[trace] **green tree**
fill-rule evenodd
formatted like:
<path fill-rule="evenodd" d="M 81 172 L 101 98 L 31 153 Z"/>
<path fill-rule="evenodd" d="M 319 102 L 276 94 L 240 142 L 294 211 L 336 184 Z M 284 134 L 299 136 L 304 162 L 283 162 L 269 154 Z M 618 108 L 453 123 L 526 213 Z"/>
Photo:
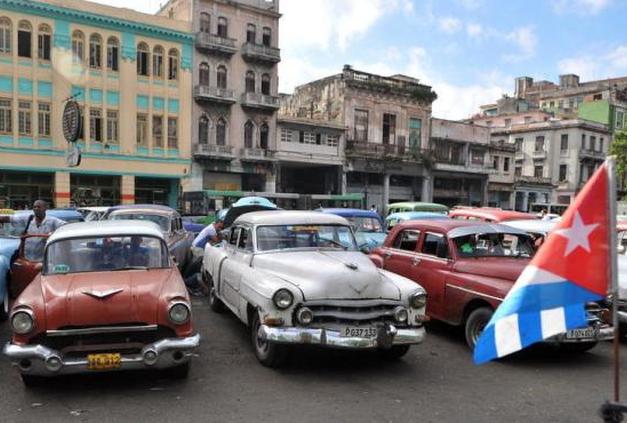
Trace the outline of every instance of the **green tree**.
<path fill-rule="evenodd" d="M 627 131 L 616 132 L 610 150 L 610 154 L 615 156 L 616 160 L 617 182 L 619 186 L 619 190 L 625 191 L 625 183 L 627 176 Z"/>

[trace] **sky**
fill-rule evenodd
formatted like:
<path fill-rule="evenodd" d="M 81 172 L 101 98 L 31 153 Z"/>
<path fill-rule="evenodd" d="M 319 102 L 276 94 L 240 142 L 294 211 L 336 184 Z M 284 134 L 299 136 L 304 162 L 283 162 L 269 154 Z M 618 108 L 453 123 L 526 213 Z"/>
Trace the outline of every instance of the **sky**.
<path fill-rule="evenodd" d="M 291 0 L 280 0 L 280 11 L 283 15 L 280 21 L 279 44 L 282 59 L 279 68 L 279 92 L 292 93 L 295 86 L 329 75 L 340 73 L 344 64 L 351 64 L 353 68 L 382 75 L 405 74 L 419 79 L 421 83 L 432 86 L 439 96 L 433 105 L 433 116 L 451 119 L 463 119 L 477 112 L 480 105 L 494 102 L 504 94 L 513 94 L 515 76 L 530 76 L 537 80 L 558 81 L 558 74 L 575 73 L 585 80 L 627 75 L 627 31 L 624 24 L 627 13 L 627 1 L 621 0 Z M 95 0 L 100 3 L 130 7 L 152 14 L 159 8 L 160 0 Z"/>

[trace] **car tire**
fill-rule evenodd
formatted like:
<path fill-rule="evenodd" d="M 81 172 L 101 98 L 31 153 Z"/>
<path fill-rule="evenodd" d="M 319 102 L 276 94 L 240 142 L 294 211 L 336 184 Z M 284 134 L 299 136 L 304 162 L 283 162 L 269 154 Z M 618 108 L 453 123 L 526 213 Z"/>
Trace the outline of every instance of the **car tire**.
<path fill-rule="evenodd" d="M 288 351 L 286 346 L 268 342 L 262 339 L 261 334 L 261 325 L 258 313 L 254 312 L 251 328 L 251 339 L 255 354 L 259 362 L 266 367 L 277 368 L 281 366 L 287 359 Z"/>
<path fill-rule="evenodd" d="M 21 376 L 23 383 L 26 387 L 31 388 L 39 387 L 43 385 L 44 385 L 47 380 L 47 379 L 41 376 L 37 376 L 26 374 L 21 374 Z"/>
<path fill-rule="evenodd" d="M 591 341 L 587 342 L 567 343 L 560 344 L 560 349 L 565 352 L 575 354 L 584 353 L 595 347 L 599 343 L 596 341 Z"/>
<path fill-rule="evenodd" d="M 222 313 L 226 311 L 226 308 L 223 302 L 218 298 L 216 294 L 214 285 L 213 280 L 210 276 L 203 273 L 204 277 L 206 281 L 208 292 L 209 305 L 211 310 L 217 313 Z"/>
<path fill-rule="evenodd" d="M 188 360 L 186 363 L 170 368 L 166 370 L 166 376 L 172 379 L 186 379 L 190 373 L 191 364 Z"/>
<path fill-rule="evenodd" d="M 465 324 L 465 336 L 468 346 L 473 350 L 481 333 L 493 315 L 493 310 L 488 307 L 481 307 L 474 310 L 469 314 Z"/>
<path fill-rule="evenodd" d="M 397 360 L 401 358 L 408 353 L 410 349 L 410 345 L 397 345 L 387 349 L 382 349 L 378 350 L 378 354 L 383 358 L 390 360 Z"/>

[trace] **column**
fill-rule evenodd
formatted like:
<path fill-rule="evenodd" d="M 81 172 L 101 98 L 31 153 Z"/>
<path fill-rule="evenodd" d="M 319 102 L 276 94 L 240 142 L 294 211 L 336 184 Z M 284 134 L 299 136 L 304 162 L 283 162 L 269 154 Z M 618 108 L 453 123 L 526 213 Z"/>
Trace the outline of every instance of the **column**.
<path fill-rule="evenodd" d="M 171 208 L 178 209 L 179 191 L 179 180 L 177 179 L 171 179 L 170 178 L 169 183 L 168 204 Z"/>
<path fill-rule="evenodd" d="M 271 171 L 271 167 L 266 171 L 265 176 L 265 192 L 274 193 L 276 192 L 276 174 Z"/>
<path fill-rule="evenodd" d="M 524 191 L 523 194 L 524 194 L 523 199 L 523 211 L 526 212 L 528 211 L 529 204 L 528 203 L 529 192 L 528 191 Z"/>
<path fill-rule="evenodd" d="M 121 178 L 121 204 L 135 204 L 135 177 L 132 175 L 123 175 Z"/>
<path fill-rule="evenodd" d="M 488 182 L 487 178 L 482 180 L 481 184 L 482 190 L 482 197 L 481 202 L 482 206 L 487 206 L 488 204 L 489 197 L 488 188 Z"/>
<path fill-rule="evenodd" d="M 422 178 L 421 201 L 424 202 L 432 202 L 433 200 L 433 195 L 432 184 L 433 180 L 431 176 L 425 176 Z"/>
<path fill-rule="evenodd" d="M 388 173 L 384 173 L 383 176 L 383 197 L 382 202 L 383 204 L 377 209 L 381 210 L 385 210 L 387 206 L 389 203 L 389 192 L 390 174 Z M 370 207 L 368 204 L 365 206 Z"/>
<path fill-rule="evenodd" d="M 70 207 L 71 196 L 70 177 L 70 172 L 55 172 L 54 185 L 54 190 L 53 199 L 54 203 L 52 206 L 55 208 L 63 208 Z"/>

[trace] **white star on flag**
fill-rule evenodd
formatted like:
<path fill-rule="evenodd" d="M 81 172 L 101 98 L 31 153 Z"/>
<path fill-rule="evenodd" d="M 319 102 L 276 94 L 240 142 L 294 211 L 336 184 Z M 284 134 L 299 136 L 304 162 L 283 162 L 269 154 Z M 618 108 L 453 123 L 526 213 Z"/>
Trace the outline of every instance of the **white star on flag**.
<path fill-rule="evenodd" d="M 571 227 L 567 229 L 562 229 L 555 231 L 555 234 L 559 235 L 567 239 L 568 241 L 564 255 L 567 256 L 579 246 L 588 252 L 590 252 L 589 237 L 590 233 L 596 229 L 599 224 L 595 224 L 585 225 L 578 211 L 575 214 Z"/>

